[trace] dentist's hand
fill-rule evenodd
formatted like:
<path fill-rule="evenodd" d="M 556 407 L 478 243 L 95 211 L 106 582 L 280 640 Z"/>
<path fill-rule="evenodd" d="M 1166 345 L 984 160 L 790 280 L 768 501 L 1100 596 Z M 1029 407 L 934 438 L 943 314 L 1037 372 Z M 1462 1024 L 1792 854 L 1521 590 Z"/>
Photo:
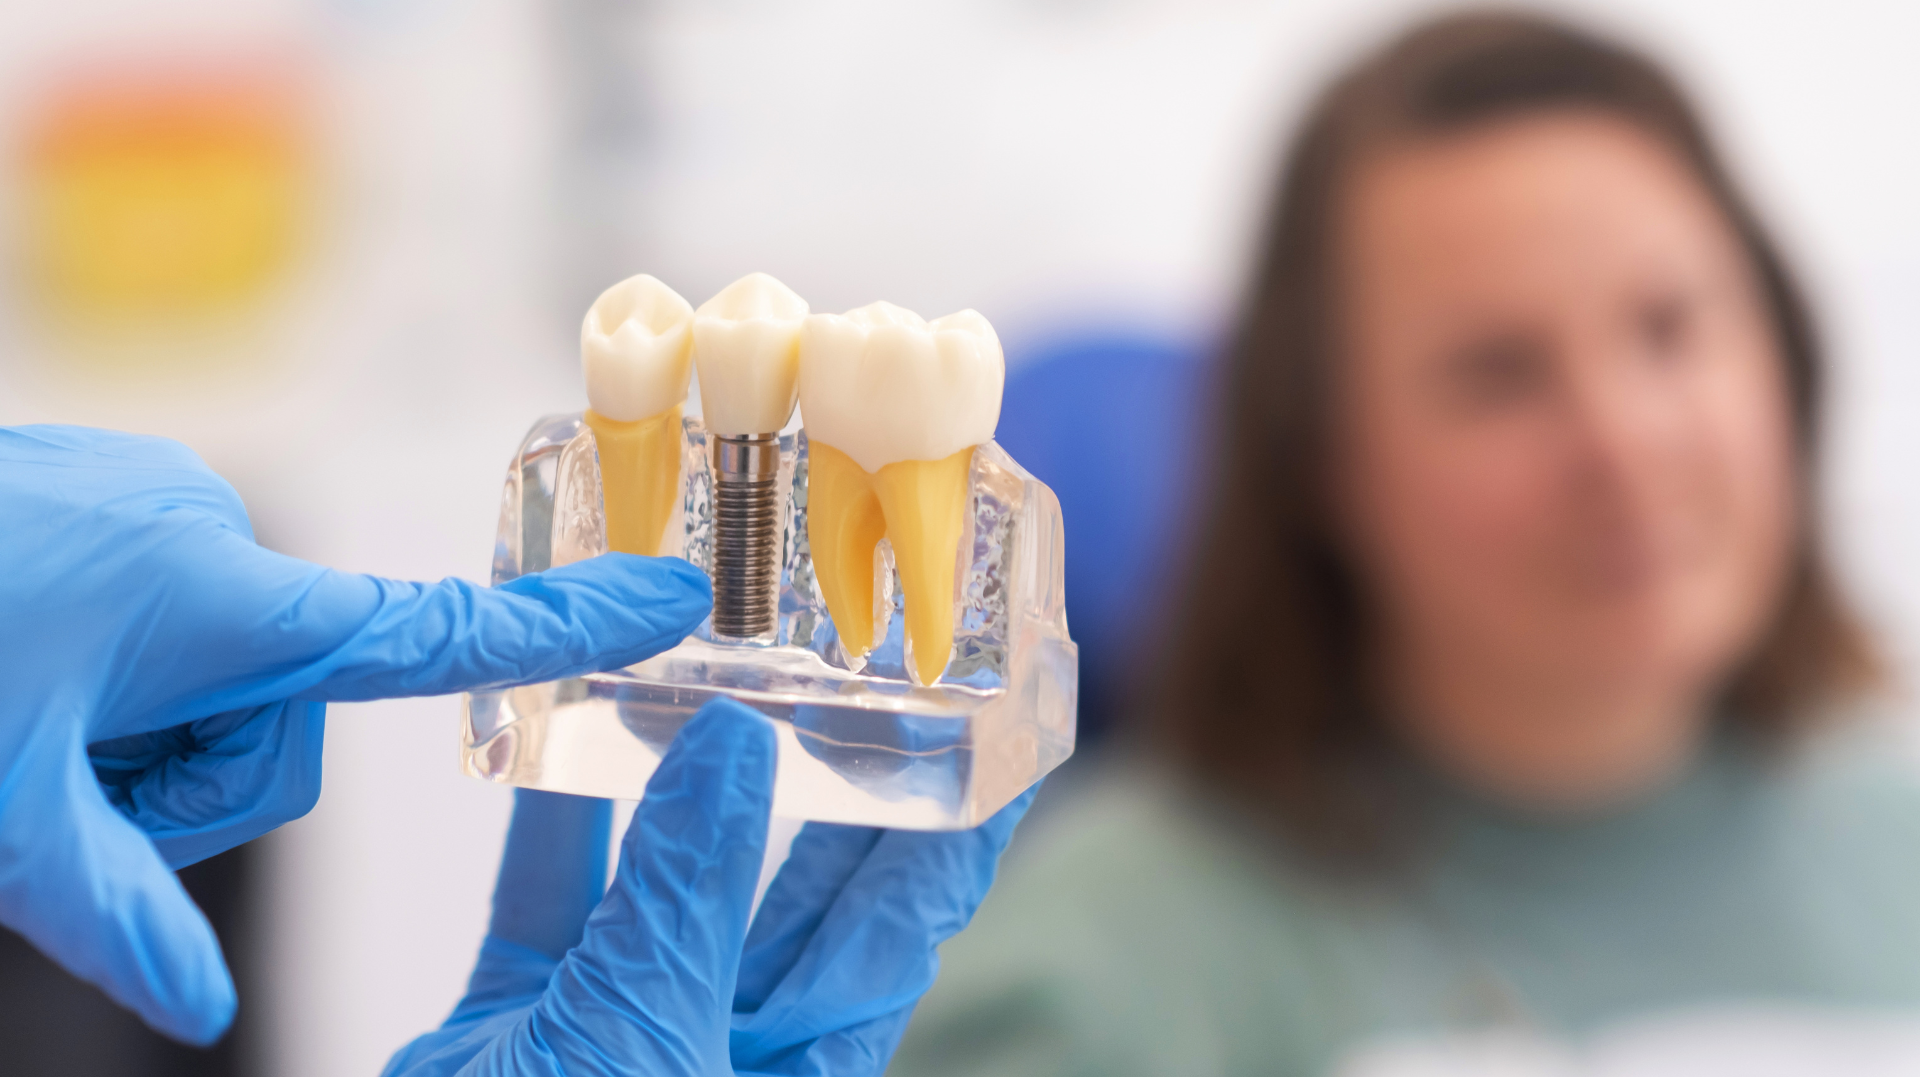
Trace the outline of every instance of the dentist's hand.
<path fill-rule="evenodd" d="M 937 968 L 936 947 L 966 925 L 993 880 L 999 856 L 1033 796 L 1031 789 L 979 828 L 965 832 L 929 833 L 817 824 L 805 825 L 749 928 L 749 915 L 766 843 L 777 758 L 771 724 L 747 707 L 721 699 L 696 712 L 672 743 L 626 833 L 613 885 L 603 893 L 611 807 L 605 801 L 521 790 L 494 897 L 493 919 L 465 997 L 442 1027 L 401 1049 L 386 1066 L 389 1074 L 582 1075 L 876 1074 L 883 1071 Z"/>
<path fill-rule="evenodd" d="M 453 578 L 431 586 L 336 572 L 259 548 L 237 494 L 185 447 L 166 440 L 69 427 L 0 428 L 0 921 L 169 1036 L 196 1043 L 212 1042 L 231 1023 L 235 995 L 215 935 L 170 870 L 216 854 L 306 813 L 319 793 L 324 702 L 433 694 L 542 680 L 623 666 L 673 646 L 697 625 L 711 604 L 707 578 L 685 562 L 610 555 L 487 590 Z"/>

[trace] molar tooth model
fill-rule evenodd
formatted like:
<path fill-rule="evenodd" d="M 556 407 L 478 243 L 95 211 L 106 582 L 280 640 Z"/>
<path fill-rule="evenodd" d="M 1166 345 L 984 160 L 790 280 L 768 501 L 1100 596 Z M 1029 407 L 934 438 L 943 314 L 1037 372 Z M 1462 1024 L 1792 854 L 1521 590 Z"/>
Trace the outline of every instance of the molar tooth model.
<path fill-rule="evenodd" d="M 1005 374 L 1000 343 L 986 318 L 967 310 L 932 321 L 883 302 L 840 315 L 809 314 L 806 302 L 769 276 L 752 273 L 695 310 L 658 280 L 642 274 L 608 289 L 588 313 L 581 340 L 590 409 L 540 420 L 526 437 L 508 472 L 493 572 L 495 582 L 610 551 L 683 556 L 715 577 L 713 620 L 673 650 L 619 671 L 467 696 L 461 760 L 469 774 L 505 783 L 595 796 L 637 798 L 679 726 L 707 699 L 725 694 L 772 717 L 781 743 L 774 807 L 779 816 L 891 827 L 956 830 L 978 824 L 1073 752 L 1078 660 L 1064 618 L 1061 524 L 1057 499 L 993 442 Z M 701 380 L 701 419 L 683 417 L 691 370 Z M 804 430 L 782 435 L 798 399 Z"/>
<path fill-rule="evenodd" d="M 848 649 L 863 657 L 873 646 L 874 556 L 881 538 L 889 541 L 906 601 L 905 645 L 909 671 L 921 685 L 932 685 L 947 666 L 954 634 L 951 590 L 968 501 L 968 479 L 975 447 L 991 440 L 1000 410 L 1005 365 L 999 340 L 985 318 L 969 309 L 929 323 L 909 310 L 881 302 L 841 315 L 810 316 L 803 339 L 800 390 L 809 438 L 809 538 L 822 594 Z"/>

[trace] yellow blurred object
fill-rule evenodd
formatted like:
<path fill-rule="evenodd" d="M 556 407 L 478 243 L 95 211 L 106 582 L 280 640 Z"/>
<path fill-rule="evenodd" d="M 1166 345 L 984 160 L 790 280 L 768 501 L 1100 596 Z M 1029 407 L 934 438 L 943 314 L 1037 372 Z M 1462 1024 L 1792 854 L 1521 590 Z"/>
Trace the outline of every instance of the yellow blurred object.
<path fill-rule="evenodd" d="M 946 668 L 953 642 L 954 587 L 959 545 L 965 524 L 973 447 L 936 461 L 897 461 L 869 474 L 847 454 L 817 440 L 809 440 L 808 533 L 816 576 L 833 621 L 848 649 L 862 655 L 875 645 L 873 552 L 884 535 L 892 547 L 905 605 L 905 634 L 919 684 L 932 685 Z"/>
<path fill-rule="evenodd" d="M 659 555 L 664 532 L 679 494 L 683 422 L 681 405 L 634 422 L 611 421 L 590 409 L 584 412 L 584 420 L 594 433 L 600 469 L 608 548 L 612 551 L 648 556 Z"/>
<path fill-rule="evenodd" d="M 24 267 L 43 304 L 95 327 L 242 312 L 279 276 L 294 251 L 306 195 L 305 117 L 296 77 L 275 71 L 243 69 L 225 72 L 125 74 L 77 82 L 50 98 L 24 154 Z"/>

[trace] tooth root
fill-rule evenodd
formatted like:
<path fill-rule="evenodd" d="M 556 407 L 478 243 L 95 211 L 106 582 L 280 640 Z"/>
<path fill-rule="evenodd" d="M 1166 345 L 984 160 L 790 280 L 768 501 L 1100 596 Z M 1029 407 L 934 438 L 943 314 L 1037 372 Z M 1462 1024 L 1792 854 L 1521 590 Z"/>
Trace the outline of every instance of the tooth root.
<path fill-rule="evenodd" d="M 936 461 L 899 461 L 870 474 L 842 452 L 816 440 L 809 443 L 809 540 L 822 593 L 841 638 L 864 654 L 874 643 L 872 552 L 883 535 L 890 541 L 905 603 L 905 631 L 919 684 L 931 686 L 945 669 L 953 647 L 953 595 L 958 547 L 965 525 L 972 447 Z"/>
<path fill-rule="evenodd" d="M 874 551 L 886 532 L 886 521 L 870 475 L 844 453 L 817 441 L 808 443 L 808 540 L 819 588 L 842 642 L 857 656 L 864 656 L 875 646 L 874 589 Z"/>
<path fill-rule="evenodd" d="M 966 513 L 972 447 L 937 461 L 900 461 L 883 466 L 875 477 L 875 489 L 882 507 L 905 602 L 906 636 L 921 685 L 932 685 L 944 670 L 952 652 L 956 561 Z"/>
<path fill-rule="evenodd" d="M 682 407 L 677 405 L 665 411 L 633 422 L 613 421 L 588 408 L 583 418 L 594 433 L 601 475 L 608 550 L 655 557 L 660 554 L 665 529 L 679 494 L 682 439 Z"/>

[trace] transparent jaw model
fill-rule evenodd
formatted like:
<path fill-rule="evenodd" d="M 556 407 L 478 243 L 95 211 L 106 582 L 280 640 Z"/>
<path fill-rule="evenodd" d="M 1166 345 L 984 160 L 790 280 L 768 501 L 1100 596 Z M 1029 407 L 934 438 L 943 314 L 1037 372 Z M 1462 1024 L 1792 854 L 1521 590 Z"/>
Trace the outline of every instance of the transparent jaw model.
<path fill-rule="evenodd" d="M 780 743 L 774 814 L 797 819 L 931 830 L 968 828 L 981 822 L 1072 754 L 1077 693 L 1077 649 L 1068 636 L 1063 603 L 1062 530 L 1058 501 L 993 441 L 974 448 L 953 593 L 953 647 L 943 672 L 928 686 L 916 677 L 900 587 L 889 543 L 883 539 L 874 556 L 876 645 L 862 657 L 842 641 L 821 595 L 807 541 L 807 437 L 801 432 L 778 437 L 779 545 L 774 630 L 747 639 L 715 633 L 712 618 L 677 648 L 623 670 L 466 696 L 461 762 L 467 774 L 507 784 L 602 797 L 637 799 L 681 724 L 710 699 L 723 695 L 747 703 L 773 719 Z M 595 434 L 580 414 L 545 417 L 530 430 L 507 473 L 492 576 L 494 584 L 606 552 L 606 513 Z M 661 554 L 682 556 L 711 575 L 715 569 L 715 440 L 696 418 L 681 422 L 680 497 L 666 524 Z"/>

